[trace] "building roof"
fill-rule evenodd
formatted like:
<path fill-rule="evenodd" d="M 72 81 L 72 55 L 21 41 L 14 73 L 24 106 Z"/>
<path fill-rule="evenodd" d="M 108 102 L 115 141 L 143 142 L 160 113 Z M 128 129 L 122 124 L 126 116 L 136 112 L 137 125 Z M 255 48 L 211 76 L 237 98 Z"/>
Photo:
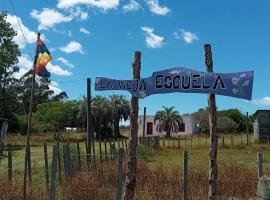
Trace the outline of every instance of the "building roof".
<path fill-rule="evenodd" d="M 263 110 L 258 110 L 255 112 L 255 116 L 258 116 L 256 115 L 260 112 L 265 112 L 265 111 L 270 113 L 270 110 L 265 110 L 267 109 Z"/>

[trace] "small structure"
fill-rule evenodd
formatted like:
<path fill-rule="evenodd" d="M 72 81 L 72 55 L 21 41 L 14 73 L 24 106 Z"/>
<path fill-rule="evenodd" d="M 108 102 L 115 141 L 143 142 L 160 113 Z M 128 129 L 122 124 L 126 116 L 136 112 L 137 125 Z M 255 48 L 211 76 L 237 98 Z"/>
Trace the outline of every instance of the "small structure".
<path fill-rule="evenodd" d="M 257 110 L 255 114 L 256 118 L 254 124 L 253 122 L 254 134 L 254 138 L 257 139 L 270 139 L 270 110 Z"/>
<path fill-rule="evenodd" d="M 182 135 L 190 135 L 195 133 L 196 131 L 197 133 L 197 128 L 191 117 L 192 116 L 182 116 L 183 122 L 183 126 L 182 126 L 180 131 L 178 132 L 172 132 L 171 135 L 172 137 L 177 136 L 175 137 Z M 166 135 L 166 133 L 165 131 L 160 133 L 160 132 L 157 131 L 156 127 L 158 123 L 158 120 L 155 124 L 154 121 L 154 116 L 152 115 L 148 115 L 147 117 L 146 115 L 145 130 L 145 135 L 146 137 L 161 136 Z M 143 136 L 143 116 L 139 115 L 141 116 L 138 116 L 138 136 L 141 137 Z"/>

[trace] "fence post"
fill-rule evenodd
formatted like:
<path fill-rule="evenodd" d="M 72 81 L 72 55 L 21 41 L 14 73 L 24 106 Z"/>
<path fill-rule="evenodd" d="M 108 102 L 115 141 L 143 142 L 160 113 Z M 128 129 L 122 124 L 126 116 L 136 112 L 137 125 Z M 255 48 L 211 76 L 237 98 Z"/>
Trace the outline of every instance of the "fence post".
<path fill-rule="evenodd" d="M 99 150 L 100 158 L 100 162 L 102 162 L 102 154 L 101 141 L 99 139 Z"/>
<path fill-rule="evenodd" d="M 257 152 L 257 156 L 258 166 L 258 179 L 262 177 L 263 175 L 263 156 L 262 152 Z"/>
<path fill-rule="evenodd" d="M 181 147 L 181 139 L 179 139 L 178 142 L 178 149 L 182 148 Z"/>
<path fill-rule="evenodd" d="M 51 169 L 51 178 L 49 194 L 49 200 L 55 200 L 56 186 L 56 181 L 57 165 L 58 150 L 58 146 L 56 145 L 54 145 L 53 148 L 52 166 Z"/>
<path fill-rule="evenodd" d="M 115 158 L 115 144 L 111 144 L 111 149 L 110 147 L 111 151 L 111 159 L 114 160 Z"/>
<path fill-rule="evenodd" d="M 57 143 L 58 157 L 57 162 L 58 160 L 57 166 L 58 164 L 58 175 L 59 183 L 62 184 L 62 167 L 61 156 L 60 147 L 59 143 Z"/>
<path fill-rule="evenodd" d="M 127 140 L 129 139 L 125 139 L 126 152 L 128 152 Z"/>
<path fill-rule="evenodd" d="M 89 169 L 89 161 L 90 163 L 89 156 L 89 152 L 87 151 L 89 151 L 88 147 L 87 140 L 85 140 L 85 150 L 86 154 L 87 166 Z M 91 149 L 90 148 L 90 150 L 91 150 Z"/>
<path fill-rule="evenodd" d="M 224 136 L 222 136 L 222 147 L 225 148 L 225 145 Z"/>
<path fill-rule="evenodd" d="M 163 138 L 163 148 L 165 148 L 165 138 Z"/>
<path fill-rule="evenodd" d="M 122 172 L 123 168 L 122 170 L 123 159 L 123 155 L 124 153 L 123 148 L 120 148 L 119 150 L 118 165 L 118 170 L 117 181 L 116 196 L 116 200 L 121 200 L 122 194 L 122 180 L 123 170 Z"/>
<path fill-rule="evenodd" d="M 70 167 L 71 163 L 70 156 L 70 151 L 69 144 L 64 144 L 63 147 L 63 153 L 64 167 L 64 171 L 66 179 L 67 179 L 70 174 L 71 170 L 71 165 Z"/>
<path fill-rule="evenodd" d="M 81 160 L 80 149 L 80 145 L 78 141 L 77 144 L 77 157 L 78 165 L 78 169 L 81 170 Z"/>
<path fill-rule="evenodd" d="M 193 136 L 191 135 L 191 148 L 192 150 L 192 145 L 193 141 L 192 140 L 193 140 Z"/>
<path fill-rule="evenodd" d="M 8 157 L 8 179 L 11 183 L 12 181 L 12 153 L 10 145 L 9 144 Z"/>
<path fill-rule="evenodd" d="M 105 155 L 105 160 L 109 159 L 108 158 L 107 145 L 107 140 L 104 141 Z"/>
<path fill-rule="evenodd" d="M 197 145 L 199 148 L 199 135 L 197 133 Z"/>
<path fill-rule="evenodd" d="M 234 144 L 233 143 L 233 137 L 231 133 L 231 148 L 232 148 Z"/>
<path fill-rule="evenodd" d="M 45 178 L 47 189 L 48 191 L 49 189 L 49 179 L 48 164 L 48 156 L 47 147 L 47 143 L 45 143 L 43 144 L 44 148 L 44 160 L 45 164 L 44 162 L 45 166 Z"/>
<path fill-rule="evenodd" d="M 186 134 L 184 138 L 185 140 L 185 150 L 186 148 Z"/>
<path fill-rule="evenodd" d="M 95 166 L 96 164 L 96 160 L 95 147 L 95 143 L 93 139 L 92 144 L 92 148 L 93 154 L 92 156 L 93 160 Z M 90 154 L 91 156 L 91 151 Z"/>
<path fill-rule="evenodd" d="M 186 151 L 183 152 L 183 156 L 184 160 L 183 158 L 184 169 L 183 186 L 183 200 L 188 200 L 188 152 Z"/>

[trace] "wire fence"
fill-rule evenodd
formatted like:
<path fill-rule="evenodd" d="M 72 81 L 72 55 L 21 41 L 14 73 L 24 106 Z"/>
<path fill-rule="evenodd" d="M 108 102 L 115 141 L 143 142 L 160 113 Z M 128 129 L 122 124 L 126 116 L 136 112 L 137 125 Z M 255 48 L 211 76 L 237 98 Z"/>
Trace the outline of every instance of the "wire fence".
<path fill-rule="evenodd" d="M 116 199 L 117 195 L 123 195 L 128 155 L 127 148 L 124 140 L 107 142 L 107 150 L 105 153 L 105 143 L 100 141 L 94 142 L 90 154 L 87 150 L 85 143 L 73 143 L 61 145 L 48 145 L 47 159 L 48 167 L 46 171 L 45 162 L 45 154 L 42 146 L 32 147 L 31 151 L 32 175 L 32 182 L 29 186 L 27 192 L 27 199 L 47 199 L 50 195 L 53 179 L 52 173 L 55 173 L 55 199 Z M 138 153 L 137 158 L 137 167 L 136 174 L 132 174 L 136 179 L 136 183 L 135 199 L 182 199 L 184 191 L 184 184 L 188 184 L 188 199 L 207 199 L 208 189 L 208 158 L 204 157 L 199 158 L 189 155 L 188 160 L 188 179 L 185 181 L 184 166 L 184 157 L 180 152 L 176 160 L 167 157 L 163 155 L 142 155 Z M 267 160 L 258 161 L 258 157 L 254 157 L 252 163 L 253 167 L 249 167 L 245 160 L 246 166 L 241 164 L 235 160 L 229 159 L 218 160 L 219 166 L 218 178 L 216 179 L 218 191 L 217 199 L 232 199 L 236 197 L 239 199 L 252 199 L 257 197 L 258 174 L 264 174 L 260 170 L 260 164 L 265 164 L 262 168 L 266 175 L 269 175 L 269 168 Z M 1 159 L 0 168 L 0 195 L 6 199 L 18 199 L 22 198 L 23 171 L 24 152 L 11 151 L 12 159 L 9 158 L 10 154 L 6 155 Z M 54 146 L 58 147 L 59 154 L 57 154 L 58 164 L 54 166 L 53 161 L 55 153 Z M 121 149 L 124 151 L 123 158 L 123 162 L 119 163 Z M 119 164 L 122 166 L 121 176 L 119 181 Z M 122 184 L 119 189 L 119 182 Z M 161 144 L 159 148 L 164 148 Z M 49 182 L 45 177 L 49 177 Z M 102 147 L 100 151 L 99 146 Z"/>

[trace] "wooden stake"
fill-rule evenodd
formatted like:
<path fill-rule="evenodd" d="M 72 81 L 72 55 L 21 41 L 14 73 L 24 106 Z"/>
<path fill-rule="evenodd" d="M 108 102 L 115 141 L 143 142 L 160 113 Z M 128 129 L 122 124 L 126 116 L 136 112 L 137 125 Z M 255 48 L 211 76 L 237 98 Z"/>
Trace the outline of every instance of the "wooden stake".
<path fill-rule="evenodd" d="M 87 78 L 87 159 L 88 163 L 90 162 L 91 158 L 91 143 L 93 139 L 93 137 L 91 129 L 91 79 L 89 78 Z"/>
<path fill-rule="evenodd" d="M 247 111 L 246 114 L 246 130 L 247 142 L 246 140 L 247 144 L 246 142 L 247 146 L 249 143 L 249 137 L 248 132 L 248 128 L 249 116 Z M 259 138 L 259 140 L 260 140 L 260 139 Z"/>
<path fill-rule="evenodd" d="M 209 93 L 208 96 L 209 117 L 209 121 L 210 141 L 210 150 L 209 154 L 210 158 L 209 169 L 209 186 L 208 199 L 215 199 L 215 197 L 217 193 L 217 183 L 216 181 L 218 173 L 217 158 L 217 149 L 218 145 L 217 132 L 217 124 L 216 105 L 215 94 L 214 94 Z M 208 74 L 213 72 L 213 65 L 211 48 L 210 44 L 206 44 L 205 46 L 204 44 L 205 58 L 205 63 L 207 70 Z"/>
<path fill-rule="evenodd" d="M 36 64 L 38 56 L 38 46 L 36 45 L 35 53 L 35 57 L 33 62 L 32 77 L 32 81 L 31 92 L 30 101 L 28 118 L 27 135 L 27 139 L 25 151 L 25 155 L 24 172 L 24 176 L 23 195 L 23 199 L 26 199 L 26 190 L 27 178 L 27 173 L 30 184 L 31 182 L 31 167 L 30 148 L 30 138 L 32 126 L 32 117 L 33 103 L 35 84 L 35 74 Z M 38 41 L 40 37 L 40 33 L 38 33 L 37 36 L 37 41 Z"/>
<path fill-rule="evenodd" d="M 146 118 L 146 107 L 144 107 L 144 111 L 143 122 L 143 145 L 145 142 L 145 132 Z"/>
<path fill-rule="evenodd" d="M 138 97 L 132 96 L 131 100 L 130 125 L 130 140 L 128 154 L 128 161 L 126 178 L 125 183 L 125 191 L 123 197 L 125 200 L 129 200 L 133 199 L 135 191 L 136 181 L 136 170 L 137 162 L 136 153 L 137 143 L 138 123 L 138 112 L 139 108 L 138 101 Z M 132 63 L 133 69 L 133 79 L 140 79 L 141 59 L 141 53 L 137 51 L 136 50 L 135 55 L 134 62 Z"/>

